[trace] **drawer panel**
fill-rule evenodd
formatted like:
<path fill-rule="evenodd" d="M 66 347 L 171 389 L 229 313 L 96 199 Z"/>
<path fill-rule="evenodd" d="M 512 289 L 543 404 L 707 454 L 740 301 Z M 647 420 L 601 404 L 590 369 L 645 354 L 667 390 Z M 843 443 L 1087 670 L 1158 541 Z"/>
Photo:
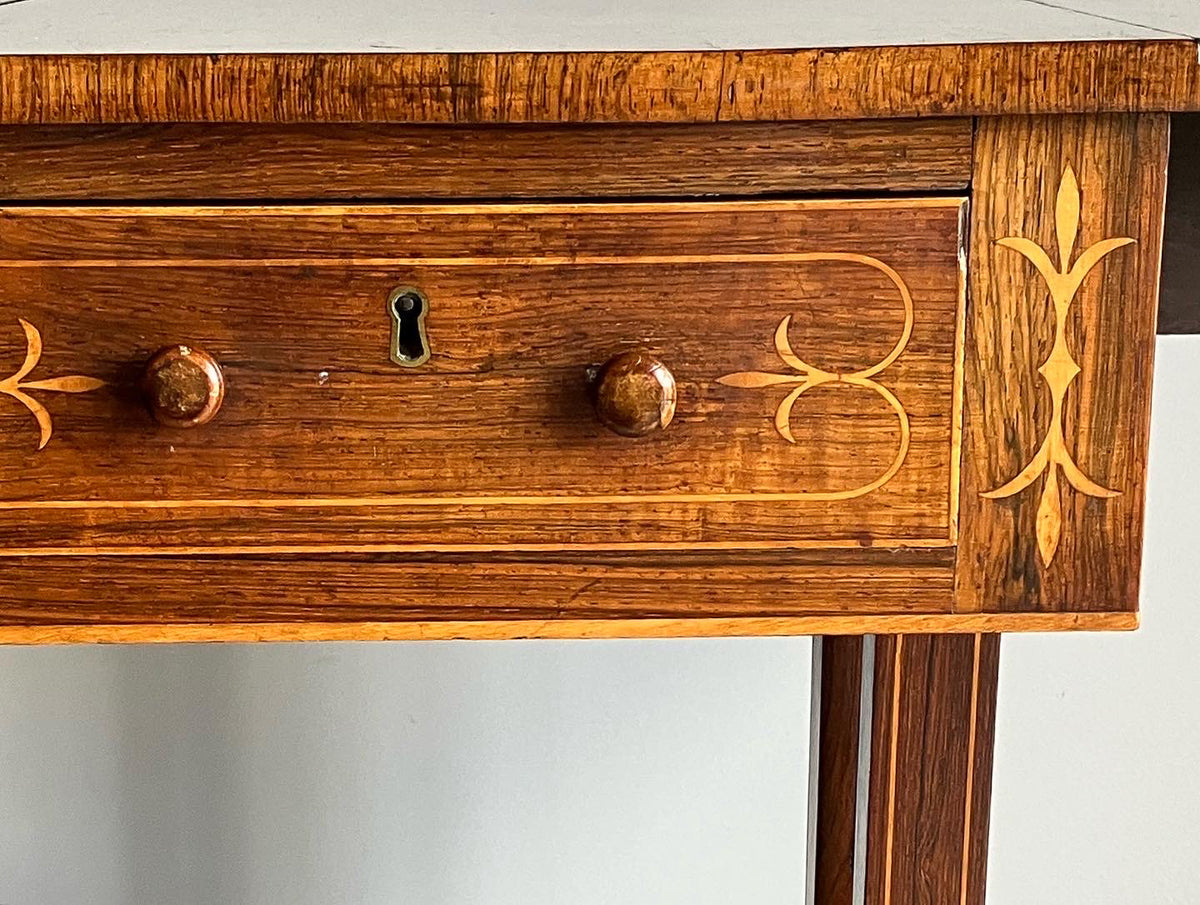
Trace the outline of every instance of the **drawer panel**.
<path fill-rule="evenodd" d="M 0 217 L 0 362 L 8 379 L 0 403 L 0 543 L 8 553 L 194 551 L 764 548 L 819 546 L 948 546 L 954 542 L 962 309 L 962 198 L 561 205 L 153 208 L 11 208 Z M 678 388 L 674 420 L 664 431 L 636 439 L 607 432 L 592 410 L 589 370 L 633 348 L 653 353 L 669 367 Z M 203 348 L 221 364 L 228 388 L 214 420 L 189 431 L 158 426 L 145 410 L 137 389 L 142 364 L 158 348 L 175 342 Z M 413 368 L 392 363 L 389 299 L 398 287 L 416 287 L 427 301 L 428 362 Z"/>

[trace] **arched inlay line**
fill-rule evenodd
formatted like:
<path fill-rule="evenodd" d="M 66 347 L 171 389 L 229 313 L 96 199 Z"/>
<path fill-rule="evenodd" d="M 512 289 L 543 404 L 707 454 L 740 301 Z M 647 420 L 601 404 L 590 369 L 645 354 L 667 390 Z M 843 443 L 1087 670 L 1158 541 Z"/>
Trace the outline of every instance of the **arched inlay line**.
<path fill-rule="evenodd" d="M 788 443 L 796 443 L 791 428 L 791 414 L 796 401 L 808 391 L 823 385 L 840 384 L 863 387 L 878 394 L 897 416 L 899 438 L 895 454 L 888 467 L 872 481 L 853 488 L 830 492 L 797 492 L 798 496 L 831 500 L 856 498 L 877 490 L 893 478 L 903 465 L 909 449 L 911 437 L 908 414 L 894 392 L 873 379 L 896 361 L 910 340 L 914 322 L 914 308 L 910 290 L 894 269 L 876 258 L 856 253 L 825 253 L 813 255 L 809 260 L 842 261 L 865 265 L 883 273 L 895 286 L 903 306 L 904 324 L 900 334 L 890 351 L 877 362 L 863 369 L 845 373 L 830 371 L 811 365 L 793 351 L 788 335 L 792 315 L 787 315 L 781 320 L 774 334 L 775 350 L 781 361 L 797 373 L 739 372 L 717 378 L 720 384 L 744 388 L 756 388 L 788 384 L 797 384 L 777 406 L 774 421 L 777 432 Z"/>

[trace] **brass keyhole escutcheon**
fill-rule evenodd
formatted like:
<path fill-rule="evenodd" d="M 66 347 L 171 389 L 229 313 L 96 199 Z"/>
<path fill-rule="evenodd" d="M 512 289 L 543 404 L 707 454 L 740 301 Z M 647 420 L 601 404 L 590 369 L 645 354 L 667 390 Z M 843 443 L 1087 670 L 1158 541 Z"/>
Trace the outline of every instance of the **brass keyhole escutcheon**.
<path fill-rule="evenodd" d="M 392 321 L 390 357 L 394 363 L 403 367 L 417 367 L 427 362 L 431 354 L 425 328 L 425 320 L 428 309 L 428 301 L 420 291 L 411 287 L 399 287 L 390 293 L 387 304 L 387 309 Z"/>

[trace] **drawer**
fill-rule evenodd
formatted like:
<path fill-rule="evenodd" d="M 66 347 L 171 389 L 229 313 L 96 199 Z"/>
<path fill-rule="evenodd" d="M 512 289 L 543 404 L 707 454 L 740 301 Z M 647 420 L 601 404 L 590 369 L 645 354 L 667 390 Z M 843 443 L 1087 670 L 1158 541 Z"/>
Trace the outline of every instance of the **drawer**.
<path fill-rule="evenodd" d="M 501 551 L 949 547 L 955 540 L 963 306 L 963 197 L 745 202 L 440 206 L 18 207 L 0 211 L 0 459 L 0 544 L 8 554 Z M 220 368 L 225 396 L 211 421 L 186 429 L 161 425 L 148 412 L 141 387 L 144 364 L 157 349 L 178 344 L 208 353 Z M 669 424 L 644 436 L 619 436 L 599 421 L 595 404 L 629 388 L 663 395 L 640 403 Z M 657 378 L 622 382 L 606 363 L 623 354 L 661 363 Z"/>

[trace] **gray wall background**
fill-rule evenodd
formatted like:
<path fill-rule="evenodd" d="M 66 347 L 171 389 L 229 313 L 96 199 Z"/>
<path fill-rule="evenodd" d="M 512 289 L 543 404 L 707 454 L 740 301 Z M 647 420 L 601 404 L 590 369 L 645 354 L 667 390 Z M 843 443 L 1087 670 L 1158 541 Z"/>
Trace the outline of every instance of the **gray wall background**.
<path fill-rule="evenodd" d="M 1200 610 L 1200 336 L 1160 337 L 1156 359 L 1148 514 L 1142 593 L 1143 625 L 1137 633 L 1010 636 L 1003 638 L 989 874 L 989 903 L 997 905 L 1193 905 L 1200 897 Z"/>
<path fill-rule="evenodd" d="M 674 905 L 794 905 L 803 901 L 811 655 L 807 639 L 752 640 L 36 648 L 0 648 L 0 902 L 4 905 L 262 905 L 339 903 L 445 905 Z M 1200 637 L 1200 488 L 1195 387 L 1200 385 L 1200 338 L 1159 340 L 1142 631 L 1133 635 L 1008 636 L 1003 648 L 990 873 L 991 905 L 1191 905 L 1200 886 L 1196 821 L 1200 811 L 1200 675 L 1195 639 Z"/>
<path fill-rule="evenodd" d="M 807 639 L 746 640 L 240 645 L 44 648 L 0 648 L 0 902 L 4 905 L 328 905 L 464 905 L 803 903 L 812 643 Z"/>

